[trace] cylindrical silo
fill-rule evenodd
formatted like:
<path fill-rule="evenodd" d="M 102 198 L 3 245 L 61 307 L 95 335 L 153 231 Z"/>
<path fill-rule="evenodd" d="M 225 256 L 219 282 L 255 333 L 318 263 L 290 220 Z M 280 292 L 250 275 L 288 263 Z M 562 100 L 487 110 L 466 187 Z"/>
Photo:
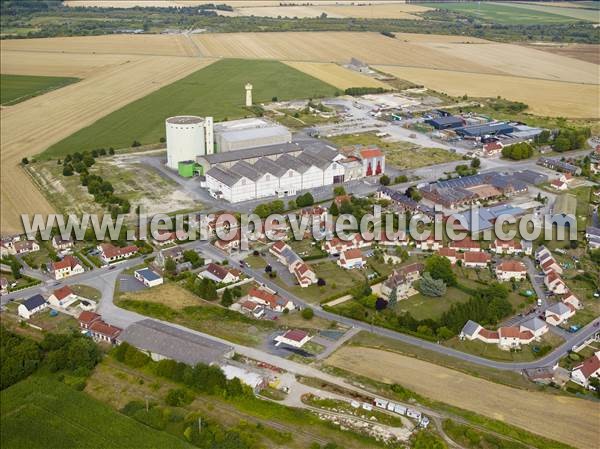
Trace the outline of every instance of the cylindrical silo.
<path fill-rule="evenodd" d="M 165 125 L 166 129 L 167 159 L 167 166 L 172 169 L 177 170 L 179 162 L 193 160 L 195 161 L 196 157 L 205 154 L 205 122 L 204 118 L 195 116 L 174 116 L 166 119 Z"/>

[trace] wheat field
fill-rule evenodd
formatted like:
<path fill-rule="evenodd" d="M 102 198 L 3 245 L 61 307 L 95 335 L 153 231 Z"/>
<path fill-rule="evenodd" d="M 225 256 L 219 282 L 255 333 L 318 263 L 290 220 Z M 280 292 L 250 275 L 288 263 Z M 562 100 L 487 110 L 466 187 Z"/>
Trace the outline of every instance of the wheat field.
<path fill-rule="evenodd" d="M 163 86 L 179 79 L 212 62 L 204 59 L 161 56 L 153 57 L 130 57 L 127 61 L 118 64 L 110 63 L 100 68 L 96 67 L 80 82 L 12 106 L 3 108 L 0 113 L 1 203 L 1 218 L 0 227 L 2 234 L 21 231 L 20 213 L 52 213 L 52 207 L 18 164 L 24 156 L 30 157 L 42 151 L 52 144 L 91 124 L 107 114 Z M 66 74 L 74 68 L 66 59 L 62 59 L 66 65 L 62 70 L 54 64 L 48 72 Z M 80 60 L 74 63 L 77 72 L 85 73 Z M 48 74 L 41 65 L 33 70 L 40 75 Z M 19 52 L 3 55 L 8 62 L 13 57 L 19 57 Z M 74 61 L 78 59 L 79 55 L 71 55 Z M 19 66 L 15 61 L 13 67 Z"/>
<path fill-rule="evenodd" d="M 383 82 L 333 63 L 318 63 L 310 62 L 282 61 L 292 67 L 324 82 L 332 85 L 340 89 L 346 89 L 352 87 L 380 87 L 389 89 L 389 86 Z"/>
<path fill-rule="evenodd" d="M 421 395 L 495 419 L 517 426 L 537 434 L 585 449 L 597 446 L 597 426 L 600 419 L 600 407 L 591 401 L 540 392 L 525 391 L 498 384 L 427 362 L 387 351 L 369 348 L 347 346 L 340 349 L 327 359 L 326 363 L 385 383 L 397 383 Z"/>

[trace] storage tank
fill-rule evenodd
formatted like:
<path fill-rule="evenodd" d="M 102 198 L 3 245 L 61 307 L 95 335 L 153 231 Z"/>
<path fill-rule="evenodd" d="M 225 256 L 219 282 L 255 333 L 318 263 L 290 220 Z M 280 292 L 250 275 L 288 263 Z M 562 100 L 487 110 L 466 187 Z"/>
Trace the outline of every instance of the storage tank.
<path fill-rule="evenodd" d="M 174 170 L 178 170 L 178 163 L 181 161 L 195 160 L 197 156 L 206 154 L 205 147 L 206 132 L 205 129 L 205 118 L 194 116 L 174 116 L 166 119 L 165 125 L 166 129 L 167 157 L 167 166 Z"/>

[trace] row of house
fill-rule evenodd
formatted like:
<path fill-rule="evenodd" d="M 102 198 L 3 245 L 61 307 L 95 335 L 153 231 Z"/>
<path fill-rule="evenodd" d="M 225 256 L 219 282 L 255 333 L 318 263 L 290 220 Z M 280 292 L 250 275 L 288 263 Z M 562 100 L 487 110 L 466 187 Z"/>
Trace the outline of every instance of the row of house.
<path fill-rule="evenodd" d="M 102 320 L 101 315 L 94 312 L 86 311 L 82 311 L 78 318 L 79 325 L 82 330 L 83 331 L 97 342 L 104 342 L 113 344 L 117 343 L 117 339 L 121 333 L 123 329 L 111 325 Z"/>
<path fill-rule="evenodd" d="M 78 307 L 84 311 L 93 311 L 96 307 L 96 303 L 93 301 L 78 295 L 72 290 L 70 286 L 63 286 L 53 291 L 47 300 L 41 294 L 37 294 L 23 301 L 17 308 L 18 315 L 23 319 L 28 320 L 34 315 L 45 310 L 51 306 L 62 309 L 67 309 L 75 303 L 79 302 Z"/>
<path fill-rule="evenodd" d="M 39 244 L 34 240 L 21 240 L 21 236 L 17 235 L 11 236 L 3 237 L 0 243 L 0 257 L 5 257 L 13 255 L 25 254 L 30 252 L 34 252 L 40 250 Z"/>
<path fill-rule="evenodd" d="M 290 273 L 294 274 L 298 282 L 301 287 L 307 287 L 313 284 L 317 283 L 318 279 L 315 272 L 295 253 L 289 245 L 282 241 L 277 241 L 271 246 L 269 250 L 278 260 L 278 261 L 287 266 Z"/>
<path fill-rule="evenodd" d="M 588 248 L 592 250 L 600 248 L 600 227 L 587 227 L 585 236 L 588 246 Z"/>

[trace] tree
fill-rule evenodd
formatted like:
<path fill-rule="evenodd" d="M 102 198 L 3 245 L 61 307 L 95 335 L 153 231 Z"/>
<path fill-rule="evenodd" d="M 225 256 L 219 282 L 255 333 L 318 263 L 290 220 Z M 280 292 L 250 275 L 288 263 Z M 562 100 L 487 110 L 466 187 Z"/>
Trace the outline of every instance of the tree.
<path fill-rule="evenodd" d="M 340 212 L 336 202 L 334 202 L 331 204 L 330 211 L 331 215 L 334 216 L 338 216 Z"/>
<path fill-rule="evenodd" d="M 393 287 L 389 295 L 388 302 L 388 307 L 391 308 L 395 307 L 395 306 L 397 303 L 397 289 Z"/>
<path fill-rule="evenodd" d="M 334 196 L 341 196 L 346 195 L 346 191 L 344 187 L 342 186 L 336 186 L 335 188 L 334 186 L 333 192 Z"/>
<path fill-rule="evenodd" d="M 317 285 L 320 286 L 325 286 L 326 284 L 326 283 L 325 279 L 321 278 L 318 278 Z"/>
<path fill-rule="evenodd" d="M 306 192 L 305 194 L 299 196 L 296 200 L 297 206 L 300 207 L 305 207 L 310 206 L 314 204 L 314 199 L 311 193 L 310 192 Z"/>
<path fill-rule="evenodd" d="M 473 158 L 471 161 L 471 168 L 478 169 L 481 165 L 481 160 L 478 158 Z"/>
<path fill-rule="evenodd" d="M 303 309 L 301 313 L 302 318 L 306 320 L 310 320 L 313 318 L 314 314 L 313 308 L 307 307 Z"/>
<path fill-rule="evenodd" d="M 432 279 L 430 272 L 425 272 L 422 277 L 419 283 L 419 289 L 422 294 L 426 296 L 437 297 L 443 296 L 446 292 L 446 285 L 442 279 Z"/>
<path fill-rule="evenodd" d="M 228 307 L 232 305 L 233 303 L 233 298 L 230 289 L 225 289 L 222 296 L 221 303 L 224 307 Z"/>
<path fill-rule="evenodd" d="M 167 257 L 165 261 L 164 268 L 166 272 L 171 274 L 175 274 L 177 270 L 177 265 L 175 261 L 172 257 Z"/>
<path fill-rule="evenodd" d="M 277 96 L 273 96 L 272 98 L 272 102 L 276 102 L 278 101 L 278 97 Z"/>
<path fill-rule="evenodd" d="M 139 141 L 135 140 L 134 140 L 131 145 L 131 147 L 137 147 L 141 146 L 141 143 Z"/>
<path fill-rule="evenodd" d="M 288 209 L 290 210 L 294 210 L 298 208 L 296 201 L 293 199 L 288 201 Z"/>
<path fill-rule="evenodd" d="M 431 255 L 425 262 L 425 271 L 430 273 L 432 279 L 441 280 L 448 286 L 455 286 L 457 283 L 456 276 L 452 269 L 450 261 L 445 257 L 437 255 Z"/>
<path fill-rule="evenodd" d="M 65 164 L 63 167 L 63 173 L 62 171 L 63 176 L 71 176 L 74 174 L 74 170 L 71 164 Z"/>
<path fill-rule="evenodd" d="M 24 166 L 25 165 L 29 164 L 29 161 L 27 157 L 23 157 L 21 162 Z"/>
<path fill-rule="evenodd" d="M 110 147 L 108 151 L 109 155 L 114 155 L 115 153 L 115 149 L 112 147 Z"/>
<path fill-rule="evenodd" d="M 384 186 L 388 186 L 391 182 L 390 177 L 386 175 L 382 175 L 379 180 L 380 184 Z"/>
<path fill-rule="evenodd" d="M 378 297 L 375 302 L 375 308 L 378 312 L 379 311 L 386 309 L 388 306 L 388 302 L 384 299 L 380 297 Z"/>
<path fill-rule="evenodd" d="M 254 209 L 254 213 L 257 215 L 261 218 L 267 218 L 270 214 L 271 216 L 271 210 L 268 204 L 260 204 Z"/>
<path fill-rule="evenodd" d="M 203 265 L 204 264 L 204 260 L 196 251 L 192 250 L 187 250 L 183 252 L 183 258 L 186 262 L 190 262 L 191 263 L 193 268 L 197 268 Z"/>

